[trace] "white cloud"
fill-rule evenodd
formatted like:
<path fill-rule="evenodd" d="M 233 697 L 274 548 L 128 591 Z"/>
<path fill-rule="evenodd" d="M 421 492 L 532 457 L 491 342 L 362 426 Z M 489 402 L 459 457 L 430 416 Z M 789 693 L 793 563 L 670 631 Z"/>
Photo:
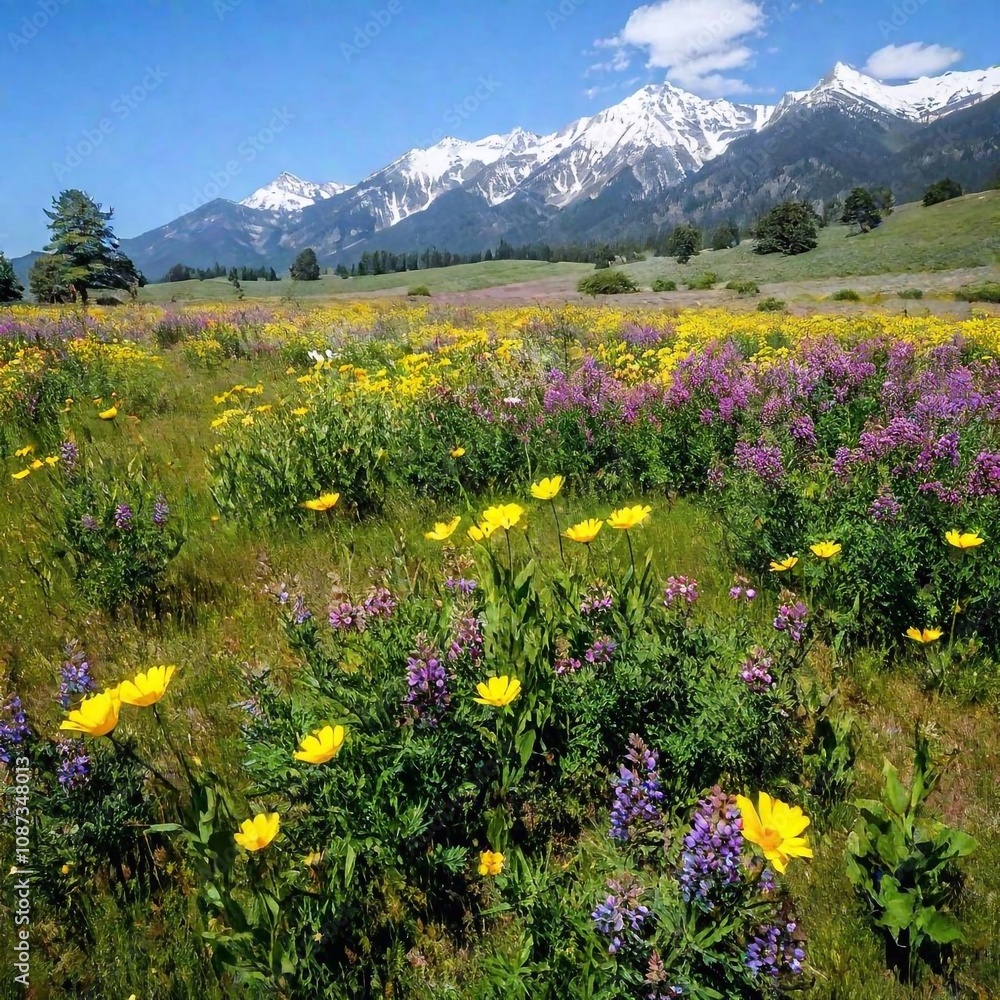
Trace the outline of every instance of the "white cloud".
<path fill-rule="evenodd" d="M 763 4 L 754 0 L 659 0 L 634 10 L 620 34 L 596 44 L 614 49 L 614 59 L 595 68 L 620 69 L 627 65 L 631 52 L 636 49 L 647 50 L 647 68 L 663 69 L 672 83 L 708 96 L 745 91 L 749 89 L 743 81 L 722 74 L 748 66 L 755 54 L 746 42 L 749 37 L 760 35 L 765 19 Z"/>
<path fill-rule="evenodd" d="M 956 49 L 935 44 L 927 45 L 923 43 L 915 42 L 899 46 L 891 44 L 873 53 L 869 58 L 864 70 L 868 74 L 882 80 L 911 80 L 918 77 L 938 73 L 962 59 L 963 53 Z"/>

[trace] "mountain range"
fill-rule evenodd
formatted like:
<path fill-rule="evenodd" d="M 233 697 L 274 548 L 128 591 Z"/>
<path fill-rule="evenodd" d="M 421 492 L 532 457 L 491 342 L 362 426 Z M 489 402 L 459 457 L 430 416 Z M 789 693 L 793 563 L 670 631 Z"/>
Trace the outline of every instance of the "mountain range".
<path fill-rule="evenodd" d="M 698 97 L 668 83 L 646 86 L 612 107 L 544 136 L 519 129 L 474 141 L 446 138 L 431 147 L 413 149 L 356 184 L 309 182 L 286 172 L 239 203 L 218 198 L 159 228 L 122 242 L 122 248 L 153 281 L 177 262 L 204 268 L 215 262 L 286 266 L 302 248 L 313 247 L 324 265 L 349 264 L 367 250 L 409 251 L 434 246 L 464 254 L 487 249 L 505 237 L 510 243 L 605 240 L 648 231 L 683 218 L 706 225 L 724 218 L 745 224 L 779 201 L 792 196 L 818 202 L 844 194 L 857 184 L 889 184 L 900 201 L 917 197 L 929 182 L 949 173 L 966 186 L 984 185 L 1000 168 L 1000 66 L 977 71 L 951 72 L 899 85 L 883 83 L 840 63 L 811 90 L 787 93 L 775 105 L 747 105 Z M 23 272 L 32 255 L 14 262 Z"/>

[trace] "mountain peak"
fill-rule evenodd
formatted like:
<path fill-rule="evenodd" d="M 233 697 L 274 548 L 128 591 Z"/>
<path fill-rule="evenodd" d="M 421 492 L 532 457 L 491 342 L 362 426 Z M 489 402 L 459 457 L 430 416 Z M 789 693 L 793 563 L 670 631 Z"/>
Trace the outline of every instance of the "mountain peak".
<path fill-rule="evenodd" d="M 296 212 L 321 200 L 329 199 L 350 189 L 351 185 L 347 185 L 336 182 L 316 183 L 303 180 L 289 171 L 283 171 L 268 184 L 258 189 L 240 203 L 244 206 L 267 211 L 288 212 Z"/>

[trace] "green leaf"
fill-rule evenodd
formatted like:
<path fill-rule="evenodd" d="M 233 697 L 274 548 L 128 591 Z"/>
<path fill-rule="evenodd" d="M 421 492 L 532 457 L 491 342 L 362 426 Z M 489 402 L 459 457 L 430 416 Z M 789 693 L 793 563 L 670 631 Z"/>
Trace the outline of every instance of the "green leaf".
<path fill-rule="evenodd" d="M 916 920 L 917 925 L 931 940 L 940 945 L 948 944 L 963 940 L 963 935 L 958 921 L 952 916 L 930 907 L 925 907 L 918 912 Z"/>

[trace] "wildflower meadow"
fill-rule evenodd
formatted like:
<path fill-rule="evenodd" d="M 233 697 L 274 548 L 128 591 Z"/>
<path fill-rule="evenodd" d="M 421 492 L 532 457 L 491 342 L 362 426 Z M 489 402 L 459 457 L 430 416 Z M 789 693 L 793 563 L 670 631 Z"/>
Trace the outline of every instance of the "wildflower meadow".
<path fill-rule="evenodd" d="M 6 793 L 0 847 L 27 890 L 0 898 L 0 917 L 18 941 L 14 983 L 34 997 L 635 998 L 979 998 L 1000 995 L 1000 723 L 1000 318 L 755 314 L 597 306 L 478 308 L 367 301 L 329 306 L 9 308 L 0 313 L 0 753 Z"/>

